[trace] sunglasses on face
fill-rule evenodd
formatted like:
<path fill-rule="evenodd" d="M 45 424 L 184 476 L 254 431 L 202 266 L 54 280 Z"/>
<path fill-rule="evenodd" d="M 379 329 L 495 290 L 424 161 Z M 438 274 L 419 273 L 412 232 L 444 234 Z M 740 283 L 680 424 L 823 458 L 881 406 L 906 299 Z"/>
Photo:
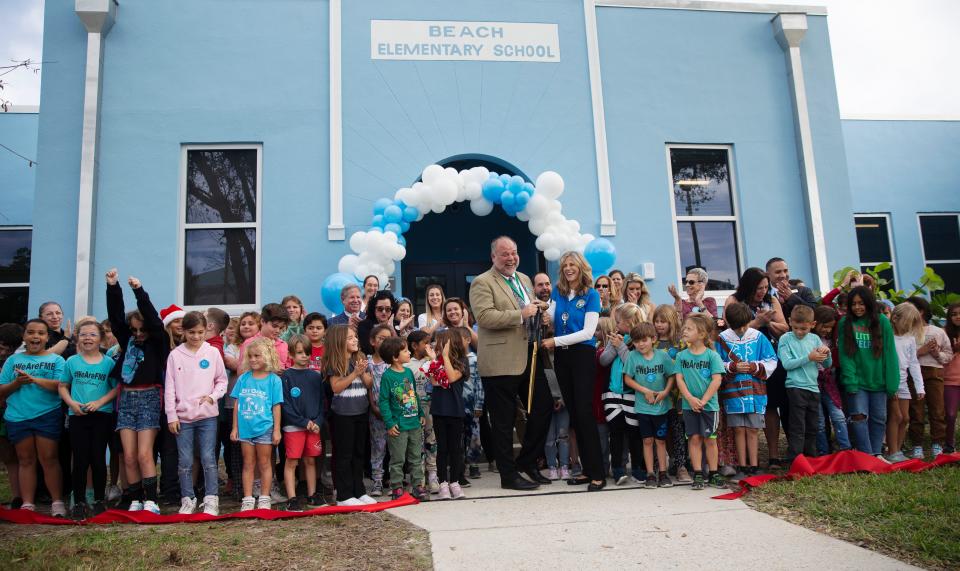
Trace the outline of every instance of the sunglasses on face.
<path fill-rule="evenodd" d="M 376 313 L 377 312 L 383 312 L 388 313 L 392 312 L 392 307 L 387 307 L 379 306 L 375 308 Z"/>
<path fill-rule="evenodd" d="M 684 283 L 688 286 L 692 286 L 697 284 L 701 282 L 697 281 L 698 280 L 688 280 Z"/>
<path fill-rule="evenodd" d="M 610 287 L 609 285 L 603 284 L 599 284 L 594 287 L 597 289 L 609 289 Z"/>

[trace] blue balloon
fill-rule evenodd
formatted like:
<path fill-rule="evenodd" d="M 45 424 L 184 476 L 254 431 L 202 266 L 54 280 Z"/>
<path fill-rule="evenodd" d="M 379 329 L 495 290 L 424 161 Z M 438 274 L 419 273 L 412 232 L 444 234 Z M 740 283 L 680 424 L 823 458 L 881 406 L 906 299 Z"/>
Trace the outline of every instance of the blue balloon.
<path fill-rule="evenodd" d="M 402 233 L 400 224 L 394 223 L 389 223 L 384 226 L 384 232 L 393 232 L 399 236 Z"/>
<path fill-rule="evenodd" d="M 340 299 L 340 293 L 343 287 L 350 284 L 358 284 L 356 277 L 347 273 L 340 272 L 329 275 L 322 283 L 321 288 L 321 295 L 324 305 L 332 312 L 337 314 L 343 312 L 343 305 Z"/>
<path fill-rule="evenodd" d="M 485 199 L 496 204 L 500 204 L 500 198 L 504 191 L 504 186 L 502 181 L 493 179 L 485 181 L 482 187 L 482 194 Z"/>
<path fill-rule="evenodd" d="M 379 228 L 383 228 L 386 223 L 383 214 L 378 214 L 373 217 L 371 222 L 371 226 Z"/>
<path fill-rule="evenodd" d="M 515 205 L 515 196 L 510 190 L 505 190 L 501 195 L 500 202 L 504 209 L 508 211 L 514 209 Z"/>
<path fill-rule="evenodd" d="M 397 205 L 391 204 L 384 210 L 383 215 L 383 219 L 388 223 L 399 223 L 403 218 L 403 212 Z"/>
<path fill-rule="evenodd" d="M 403 220 L 407 222 L 414 222 L 419 216 L 420 212 L 416 207 L 410 206 L 406 206 L 403 210 Z"/>
<path fill-rule="evenodd" d="M 411 223 L 405 220 L 400 220 L 399 224 L 401 228 L 401 232 L 403 233 L 407 232 L 410 228 L 411 227 Z"/>
<path fill-rule="evenodd" d="M 533 195 L 535 191 L 535 187 L 532 183 L 528 182 L 525 182 L 523 186 L 524 190 L 531 195 Z"/>
<path fill-rule="evenodd" d="M 507 189 L 515 194 L 523 190 L 525 181 L 521 177 L 517 176 L 512 176 L 510 181 L 507 185 Z"/>
<path fill-rule="evenodd" d="M 522 190 L 514 195 L 515 203 L 518 211 L 522 211 L 526 206 L 530 200 L 531 196 L 526 190 Z"/>
<path fill-rule="evenodd" d="M 384 213 L 385 209 L 389 206 L 393 204 L 393 201 L 387 198 L 381 198 L 374 203 L 373 210 L 374 215 L 379 215 Z"/>
<path fill-rule="evenodd" d="M 499 178 L 505 187 L 510 183 L 511 177 L 510 175 L 502 174 L 498 176 L 500 177 Z"/>
<path fill-rule="evenodd" d="M 616 250 L 613 244 L 608 240 L 604 238 L 596 238 L 587 244 L 584 250 L 584 257 L 591 267 L 594 275 L 606 274 L 608 270 L 612 268 L 616 260 Z"/>
<path fill-rule="evenodd" d="M 512 217 L 516 215 L 518 211 L 515 203 L 503 204 L 501 205 L 506 214 Z"/>
<path fill-rule="evenodd" d="M 489 175 L 489 179 L 495 179 L 499 180 L 500 175 L 498 173 L 491 171 L 490 171 Z"/>

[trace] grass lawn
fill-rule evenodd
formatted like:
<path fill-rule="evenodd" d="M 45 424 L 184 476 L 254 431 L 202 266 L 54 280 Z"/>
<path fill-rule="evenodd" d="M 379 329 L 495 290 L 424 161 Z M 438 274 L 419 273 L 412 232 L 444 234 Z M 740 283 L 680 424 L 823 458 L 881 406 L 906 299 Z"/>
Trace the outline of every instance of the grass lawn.
<path fill-rule="evenodd" d="M 247 520 L 209 524 L 180 524 L 149 526 L 125 525 L 97 526 L 42 526 L 2 524 L 3 541 L 0 545 L 0 560 L 18 569 L 150 569 L 182 567 L 220 569 L 332 569 L 423 570 L 433 568 L 427 532 L 382 512 L 327 516 L 280 521 Z"/>
<path fill-rule="evenodd" d="M 934 569 L 960 569 L 960 467 L 946 466 L 920 473 L 862 474 L 810 477 L 792 481 L 777 481 L 752 491 L 743 498 L 746 502 L 760 511 L 891 556 L 914 565 Z"/>

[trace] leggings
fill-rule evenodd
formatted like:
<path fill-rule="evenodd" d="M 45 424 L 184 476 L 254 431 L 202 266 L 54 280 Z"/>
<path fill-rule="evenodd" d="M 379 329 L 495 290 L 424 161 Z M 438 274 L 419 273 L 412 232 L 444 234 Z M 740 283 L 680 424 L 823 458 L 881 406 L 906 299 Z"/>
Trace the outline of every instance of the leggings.
<path fill-rule="evenodd" d="M 83 415 L 71 415 L 69 424 L 70 442 L 72 447 L 73 461 L 72 480 L 74 503 L 85 502 L 86 485 L 88 468 L 92 470 L 95 501 L 103 501 L 106 483 L 106 449 L 113 432 L 113 418 L 110 413 L 96 412 Z"/>
<path fill-rule="evenodd" d="M 958 408 L 960 408 L 960 385 L 944 385 L 944 401 L 946 430 L 945 441 L 946 447 L 952 452 L 955 448 L 955 431 L 958 412 Z"/>
<path fill-rule="evenodd" d="M 461 417 L 440 416 L 433 415 L 433 425 L 437 443 L 437 460 L 438 478 L 440 482 L 458 483 L 463 477 L 464 469 L 463 434 L 464 423 Z"/>
<path fill-rule="evenodd" d="M 609 429 L 609 444 L 611 468 L 613 477 L 617 479 L 625 474 L 624 451 L 624 442 L 626 442 L 629 451 L 632 473 L 635 478 L 640 479 L 644 471 L 642 440 L 639 436 L 638 429 L 627 424 L 624 411 L 613 418 L 608 420 L 607 425 Z"/>
<path fill-rule="evenodd" d="M 337 496 L 337 501 L 344 501 L 353 498 L 358 498 L 366 494 L 363 478 L 364 466 L 367 460 L 366 452 L 369 436 L 368 412 L 355 415 L 343 415 L 332 413 L 330 419 L 333 439 L 334 471 L 334 480 Z"/>

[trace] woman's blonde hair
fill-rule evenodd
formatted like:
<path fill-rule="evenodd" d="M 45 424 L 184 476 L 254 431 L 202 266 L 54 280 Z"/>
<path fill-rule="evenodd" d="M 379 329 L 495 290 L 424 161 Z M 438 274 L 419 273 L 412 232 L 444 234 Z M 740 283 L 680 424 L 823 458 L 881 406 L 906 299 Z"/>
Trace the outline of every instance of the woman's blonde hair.
<path fill-rule="evenodd" d="M 570 285 L 564 277 L 562 271 L 562 267 L 568 260 L 573 261 L 580 271 L 579 281 L 574 292 L 575 294 L 580 295 L 588 291 L 593 286 L 592 268 L 580 252 L 571 251 L 562 255 L 559 261 L 560 270 L 557 282 L 557 290 L 563 296 L 567 296 L 571 291 Z"/>
<path fill-rule="evenodd" d="M 654 326 L 657 320 L 666 322 L 669 326 L 667 336 L 672 345 L 677 346 L 681 343 L 681 326 L 679 314 L 672 305 L 663 304 L 659 306 L 654 310 L 652 319 Z"/>
<path fill-rule="evenodd" d="M 230 318 L 229 325 L 225 328 L 224 335 L 228 345 L 240 345 L 244 340 L 240 339 L 239 326 L 239 318 Z"/>
<path fill-rule="evenodd" d="M 605 316 L 599 318 L 598 325 L 595 335 L 601 345 L 605 345 L 607 336 L 613 334 L 615 330 L 615 323 L 612 317 Z"/>
<path fill-rule="evenodd" d="M 629 325 L 628 329 L 632 329 L 642 322 L 647 321 L 647 315 L 645 309 L 638 305 L 633 303 L 624 303 L 617 306 L 612 312 L 615 320 L 625 322 Z"/>
<path fill-rule="evenodd" d="M 252 340 L 247 346 L 244 352 L 241 369 L 249 370 L 249 355 L 253 349 L 261 349 L 266 363 L 266 367 L 269 372 L 278 372 L 282 370 L 280 360 L 273 341 L 263 337 Z"/>
<path fill-rule="evenodd" d="M 638 274 L 634 272 L 629 272 L 624 278 L 622 297 L 624 302 L 627 302 L 627 292 L 629 284 L 634 283 L 639 283 L 641 286 L 641 292 L 640 297 L 636 303 L 639 305 L 644 306 L 651 304 L 649 290 L 646 285 L 644 279 Z"/>
<path fill-rule="evenodd" d="M 917 340 L 918 346 L 924 342 L 924 334 L 925 324 L 922 316 L 918 309 L 912 304 L 908 302 L 904 302 L 894 307 L 891 317 L 892 327 L 895 335 L 900 336 L 912 336 Z"/>
<path fill-rule="evenodd" d="M 323 360 L 325 367 L 325 372 L 328 377 L 337 376 L 341 377 L 349 374 L 350 363 L 354 355 L 347 351 L 347 339 L 352 332 L 356 337 L 356 332 L 348 325 L 335 325 L 328 329 L 325 336 L 325 351 Z"/>

